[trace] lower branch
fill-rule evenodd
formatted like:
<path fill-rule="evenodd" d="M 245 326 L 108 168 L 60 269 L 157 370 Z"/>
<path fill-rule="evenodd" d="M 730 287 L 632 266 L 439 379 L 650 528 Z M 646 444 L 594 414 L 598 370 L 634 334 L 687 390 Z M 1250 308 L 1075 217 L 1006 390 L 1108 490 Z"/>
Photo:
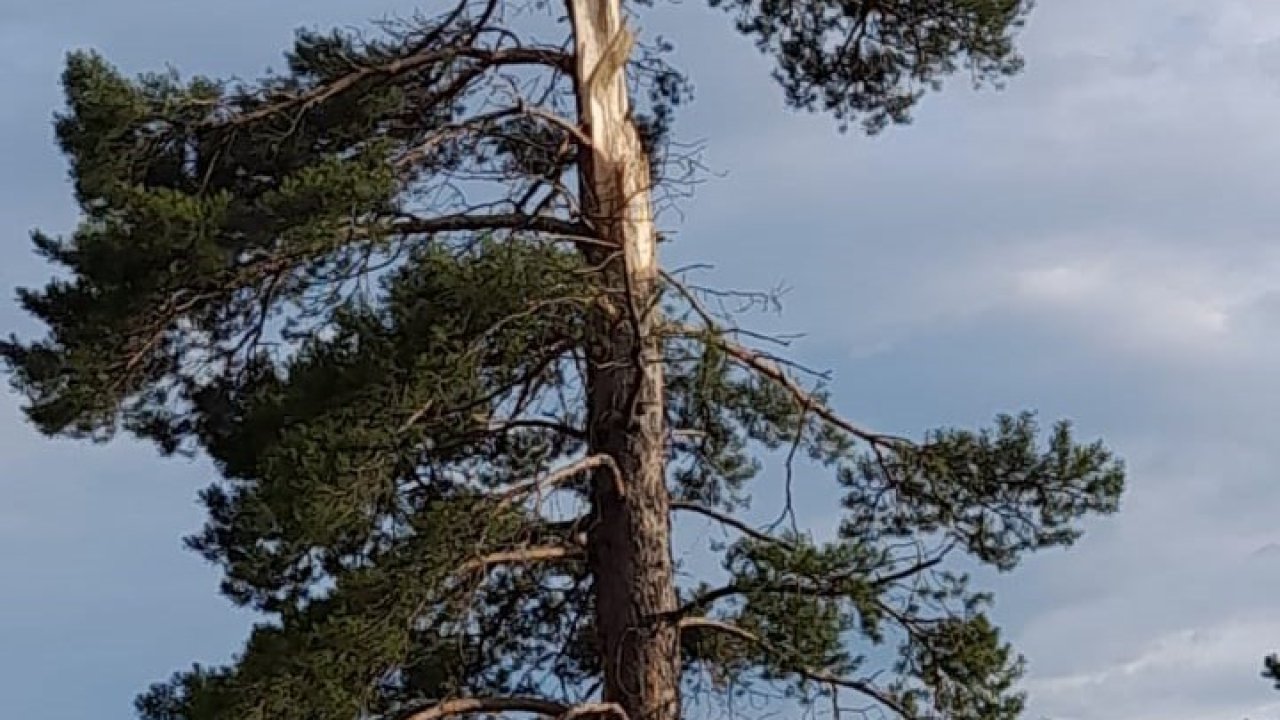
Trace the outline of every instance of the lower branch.
<path fill-rule="evenodd" d="M 589 703 L 571 706 L 545 699 L 533 697 L 492 697 L 488 698 L 460 698 L 444 701 L 422 709 L 398 716 L 397 720 L 436 720 L 461 715 L 504 713 L 521 713 L 562 720 L 578 720 L 582 718 L 611 716 L 618 720 L 628 720 L 620 707 L 613 703 Z"/>
<path fill-rule="evenodd" d="M 906 720 L 914 720 L 914 716 L 907 707 L 886 692 L 866 682 L 842 677 L 820 669 L 796 666 L 785 668 L 790 672 L 805 679 L 830 686 L 833 690 L 841 688 L 852 690 L 872 699 L 890 709 Z M 727 622 L 704 617 L 688 617 L 679 619 L 678 626 L 681 631 L 704 631 L 720 633 L 757 647 L 767 655 L 780 657 L 786 654 L 752 632 Z"/>

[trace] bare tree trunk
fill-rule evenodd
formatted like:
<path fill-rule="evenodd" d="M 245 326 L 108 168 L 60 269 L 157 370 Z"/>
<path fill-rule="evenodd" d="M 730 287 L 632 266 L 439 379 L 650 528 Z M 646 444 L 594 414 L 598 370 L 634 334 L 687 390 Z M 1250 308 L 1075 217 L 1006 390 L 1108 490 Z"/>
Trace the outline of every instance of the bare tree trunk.
<path fill-rule="evenodd" d="M 631 118 L 625 72 L 634 39 L 622 21 L 620 0 L 567 0 L 574 28 L 577 62 L 575 78 L 580 115 L 592 144 L 584 153 L 580 169 L 584 210 L 610 247 L 588 249 L 588 257 L 601 268 L 607 293 L 591 328 L 588 392 L 588 427 L 592 451 L 613 457 L 619 477 L 606 468 L 596 473 L 593 494 L 595 522 L 590 543 L 590 561 L 595 581 L 597 633 L 604 675 L 604 700 L 618 703 L 632 720 L 677 720 L 680 713 L 678 632 L 672 623 L 656 621 L 677 607 L 670 542 L 669 497 L 665 479 L 665 425 L 663 372 L 658 327 L 656 238 L 652 216 L 649 162 Z"/>

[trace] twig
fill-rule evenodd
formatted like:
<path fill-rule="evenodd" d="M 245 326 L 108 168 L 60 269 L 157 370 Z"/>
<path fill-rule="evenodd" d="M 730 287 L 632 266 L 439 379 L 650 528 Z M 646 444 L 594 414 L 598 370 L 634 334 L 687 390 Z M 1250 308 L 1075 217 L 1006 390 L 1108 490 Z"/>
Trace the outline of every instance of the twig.
<path fill-rule="evenodd" d="M 751 538 L 759 541 L 777 545 L 788 550 L 795 550 L 796 546 L 792 543 L 751 527 L 741 520 L 732 516 L 700 504 L 683 501 L 672 501 L 670 505 L 672 510 L 685 511 L 704 516 L 734 529 Z"/>

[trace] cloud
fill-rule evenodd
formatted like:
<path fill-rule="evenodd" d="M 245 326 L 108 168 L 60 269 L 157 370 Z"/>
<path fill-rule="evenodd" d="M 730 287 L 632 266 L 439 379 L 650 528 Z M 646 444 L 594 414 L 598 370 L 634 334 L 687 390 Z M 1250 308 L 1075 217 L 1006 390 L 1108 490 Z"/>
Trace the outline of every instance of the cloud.
<path fill-rule="evenodd" d="M 1270 619 L 1232 620 L 1207 627 L 1189 628 L 1157 636 L 1128 658 L 1094 670 L 1037 679 L 1027 687 L 1040 702 L 1056 709 L 1053 717 L 1063 720 L 1099 717 L 1099 706 L 1105 706 L 1105 716 L 1138 720 L 1194 720 L 1211 717 L 1242 718 L 1274 716 L 1280 703 L 1258 691 L 1261 654 L 1272 650 L 1267 638 L 1280 637 L 1280 620 Z M 1082 628 L 1076 636 L 1086 638 L 1092 633 Z"/>

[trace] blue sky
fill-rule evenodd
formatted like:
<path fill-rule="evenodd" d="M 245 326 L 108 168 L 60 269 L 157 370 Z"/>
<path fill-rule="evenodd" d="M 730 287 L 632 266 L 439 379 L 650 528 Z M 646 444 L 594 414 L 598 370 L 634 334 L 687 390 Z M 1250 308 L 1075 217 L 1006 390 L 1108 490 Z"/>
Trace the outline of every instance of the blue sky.
<path fill-rule="evenodd" d="M 1280 6 L 1255 0 L 1084 0 L 1042 4 L 1024 36 L 1029 68 L 1004 94 L 973 94 L 960 81 L 925 103 L 915 124 L 872 140 L 837 134 L 830 120 L 785 112 L 762 59 L 718 16 L 690 0 L 663 13 L 657 26 L 676 40 L 699 95 L 678 126 L 683 137 L 708 141 L 708 163 L 721 173 L 665 224 L 678 232 L 673 258 L 715 262 L 714 281 L 737 286 L 791 286 L 781 326 L 808 334 L 798 350 L 805 360 L 836 371 L 836 403 L 848 414 L 888 430 L 915 433 L 939 424 L 984 422 L 995 412 L 1036 406 L 1047 417 L 1072 416 L 1086 435 L 1104 435 L 1130 461 L 1131 487 L 1121 514 L 1100 524 L 1072 551 L 1046 554 L 998 581 L 998 615 L 1030 662 L 1031 717 L 1089 720 L 1209 720 L 1280 715 L 1280 697 L 1256 676 L 1261 655 L 1280 646 L 1280 618 L 1272 609 L 1280 584 L 1280 445 L 1273 440 L 1280 423 L 1280 205 L 1273 199 L 1280 160 Z M 179 544 L 202 521 L 194 493 L 214 476 L 202 462 L 158 461 L 150 449 L 123 442 L 99 448 L 42 439 L 21 423 L 15 399 L 3 395 L 0 406 L 0 687 L 6 715 L 34 720 L 124 719 L 136 691 L 192 661 L 221 661 L 240 644 L 248 620 L 216 596 L 216 575 Z M 274 64 L 296 25 L 354 24 L 411 2 L 181 3 L 168 0 L 45 0 L 0 6 L 0 190 L 0 288 L 39 283 L 47 273 L 28 253 L 28 229 L 69 230 L 75 215 L 48 121 L 60 101 L 57 78 L 66 49 L 95 46 L 131 72 L 173 64 L 188 73 L 251 75 Z M 9 304 L 0 304 L 0 327 L 33 330 Z M 812 510 L 831 504 L 816 488 L 804 499 Z"/>

